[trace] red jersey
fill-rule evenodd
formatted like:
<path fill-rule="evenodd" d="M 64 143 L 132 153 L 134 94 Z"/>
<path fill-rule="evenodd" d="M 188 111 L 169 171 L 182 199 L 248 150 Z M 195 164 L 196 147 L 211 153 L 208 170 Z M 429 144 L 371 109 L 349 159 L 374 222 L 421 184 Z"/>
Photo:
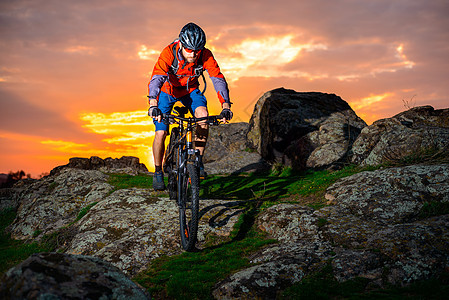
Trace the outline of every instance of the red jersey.
<path fill-rule="evenodd" d="M 190 93 L 195 89 L 199 87 L 199 69 L 203 69 L 207 71 L 212 81 L 220 102 L 230 102 L 228 86 L 226 81 L 210 49 L 204 48 L 193 63 L 187 63 L 181 53 L 181 45 L 179 41 L 175 42 L 167 46 L 161 53 L 154 67 L 151 79 L 148 85 L 150 99 L 157 99 L 161 91 L 178 98 L 186 95 Z M 177 71 L 172 69 L 173 62 L 175 58 L 173 53 L 177 53 L 178 63 Z"/>

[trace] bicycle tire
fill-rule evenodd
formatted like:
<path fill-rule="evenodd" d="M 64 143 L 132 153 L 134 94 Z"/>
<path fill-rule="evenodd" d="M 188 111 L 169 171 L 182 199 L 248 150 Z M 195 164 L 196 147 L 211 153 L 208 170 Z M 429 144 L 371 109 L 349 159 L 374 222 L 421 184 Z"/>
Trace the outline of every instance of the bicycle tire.
<path fill-rule="evenodd" d="M 177 164 L 179 156 L 179 150 L 174 148 L 176 148 L 176 144 L 179 138 L 179 130 L 175 126 L 171 131 L 169 143 L 166 150 L 165 155 L 164 162 L 164 170 L 168 176 L 168 183 L 167 187 L 169 194 L 170 200 L 177 200 L 177 178 L 175 170 L 177 170 Z"/>
<path fill-rule="evenodd" d="M 179 199 L 179 211 L 180 231 L 182 248 L 187 251 L 191 251 L 195 249 L 195 245 L 197 238 L 199 215 L 199 180 L 197 168 L 194 164 L 188 162 L 186 172 L 179 176 L 183 176 L 182 181 L 182 185 L 180 195 L 178 195 Z"/>

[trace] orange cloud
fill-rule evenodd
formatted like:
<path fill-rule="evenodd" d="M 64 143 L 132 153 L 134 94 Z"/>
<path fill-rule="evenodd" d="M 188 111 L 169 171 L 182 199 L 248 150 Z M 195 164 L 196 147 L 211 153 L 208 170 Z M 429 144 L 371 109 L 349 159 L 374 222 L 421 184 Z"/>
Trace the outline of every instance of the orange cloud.
<path fill-rule="evenodd" d="M 402 64 L 405 68 L 409 68 L 411 69 L 416 64 L 412 61 L 408 60 L 407 56 L 404 53 L 404 46 L 405 45 L 401 44 L 396 48 L 397 53 L 397 57 L 401 60 L 401 66 Z"/>
<path fill-rule="evenodd" d="M 160 53 L 161 52 L 156 50 L 150 49 L 148 49 L 147 46 L 141 44 L 140 49 L 138 52 L 138 57 L 143 60 L 155 60 Z"/>
<path fill-rule="evenodd" d="M 326 45 L 319 43 L 308 43 L 300 44 L 294 42 L 296 35 L 288 34 L 290 35 L 269 36 L 256 39 L 246 39 L 239 43 L 231 46 L 227 49 L 216 49 L 215 53 L 220 63 L 222 69 L 233 81 L 237 81 L 241 77 L 267 77 L 286 76 L 295 77 L 299 75 L 304 76 L 309 76 L 304 73 L 293 71 L 286 72 L 282 67 L 294 60 L 304 51 L 310 52 L 320 49 L 327 49 Z"/>
<path fill-rule="evenodd" d="M 386 103 L 394 101 L 396 94 L 391 92 L 386 93 L 377 95 L 371 94 L 367 97 L 365 97 L 359 100 L 351 101 L 351 106 L 363 120 L 369 124 L 379 119 L 380 115 L 376 112 L 380 111 L 385 104 Z"/>
<path fill-rule="evenodd" d="M 99 113 L 85 113 L 80 116 L 81 121 L 83 121 L 82 127 L 89 129 L 93 133 L 103 136 L 102 141 L 108 145 L 97 145 L 90 143 L 77 143 L 65 140 L 46 140 L 40 143 L 49 146 L 52 150 L 63 153 L 70 153 L 71 156 L 76 156 L 89 157 L 93 155 L 105 158 L 110 157 L 133 156 L 139 157 L 141 161 L 150 169 L 153 167 L 152 154 L 150 146 L 154 135 L 152 120 L 147 116 L 147 111 L 133 111 L 129 112 L 118 112 L 109 114 Z"/>

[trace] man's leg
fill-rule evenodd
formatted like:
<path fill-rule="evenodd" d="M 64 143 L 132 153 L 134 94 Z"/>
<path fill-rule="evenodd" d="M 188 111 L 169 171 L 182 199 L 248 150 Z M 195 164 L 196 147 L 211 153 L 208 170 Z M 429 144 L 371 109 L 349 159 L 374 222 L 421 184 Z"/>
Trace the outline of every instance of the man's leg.
<path fill-rule="evenodd" d="M 207 103 L 205 96 L 201 93 L 199 89 L 196 89 L 181 99 L 182 102 L 187 108 L 188 106 L 197 118 L 206 117 L 208 116 Z M 196 129 L 195 138 L 195 147 L 200 153 L 199 161 L 200 173 L 200 177 L 206 177 L 203 164 L 202 159 L 204 153 L 204 149 L 207 141 L 209 129 L 206 120 L 197 125 Z"/>
<path fill-rule="evenodd" d="M 196 132 L 195 141 L 196 149 L 200 151 L 200 155 L 202 156 L 204 152 L 204 149 L 206 145 L 208 136 L 209 128 L 209 127 L 205 121 L 197 125 Z M 196 108 L 195 113 L 195 117 L 200 118 L 209 116 L 208 115 L 207 107 L 201 106 Z"/>
<path fill-rule="evenodd" d="M 164 130 L 159 130 L 155 132 L 155 137 L 153 143 L 153 154 L 154 162 L 156 170 L 157 172 L 161 167 L 162 169 L 162 164 L 164 156 L 165 148 L 165 141 L 167 134 L 168 133 Z"/>
<path fill-rule="evenodd" d="M 165 147 L 165 140 L 169 129 L 168 125 L 162 122 L 158 122 L 154 118 L 155 130 L 155 135 L 153 143 L 153 155 L 155 168 L 155 172 L 153 178 L 153 188 L 156 190 L 165 190 L 164 176 L 162 168 L 163 161 L 164 157 Z M 172 107 L 176 100 L 167 94 L 161 91 L 159 98 L 158 106 L 161 111 L 166 114 L 171 112 Z"/>
<path fill-rule="evenodd" d="M 153 155 L 155 167 L 155 171 L 153 177 L 153 190 L 165 190 L 164 176 L 162 168 L 162 164 L 164 156 L 164 150 L 165 152 L 164 145 L 165 139 L 167 134 L 165 130 L 157 130 L 155 133 L 155 137 L 153 143 Z"/>

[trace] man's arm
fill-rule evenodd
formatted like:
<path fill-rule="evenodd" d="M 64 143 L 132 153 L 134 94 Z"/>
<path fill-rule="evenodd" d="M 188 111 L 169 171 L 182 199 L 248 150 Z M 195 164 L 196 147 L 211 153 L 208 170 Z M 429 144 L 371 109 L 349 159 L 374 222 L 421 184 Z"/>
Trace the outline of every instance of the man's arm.
<path fill-rule="evenodd" d="M 160 93 L 162 86 L 168 78 L 168 71 L 170 67 L 173 60 L 173 55 L 169 45 L 161 53 L 154 67 L 151 79 L 148 85 L 148 96 L 149 100 L 156 100 L 156 106 L 157 104 L 157 99 Z"/>
<path fill-rule="evenodd" d="M 220 102 L 223 108 L 225 107 L 222 105 L 230 106 L 226 108 L 230 108 L 231 103 L 230 101 L 228 85 L 224 76 L 221 72 L 220 68 L 219 68 L 218 64 L 213 56 L 211 51 L 205 48 L 203 55 L 203 66 L 207 71 L 210 77 L 218 96 Z"/>

